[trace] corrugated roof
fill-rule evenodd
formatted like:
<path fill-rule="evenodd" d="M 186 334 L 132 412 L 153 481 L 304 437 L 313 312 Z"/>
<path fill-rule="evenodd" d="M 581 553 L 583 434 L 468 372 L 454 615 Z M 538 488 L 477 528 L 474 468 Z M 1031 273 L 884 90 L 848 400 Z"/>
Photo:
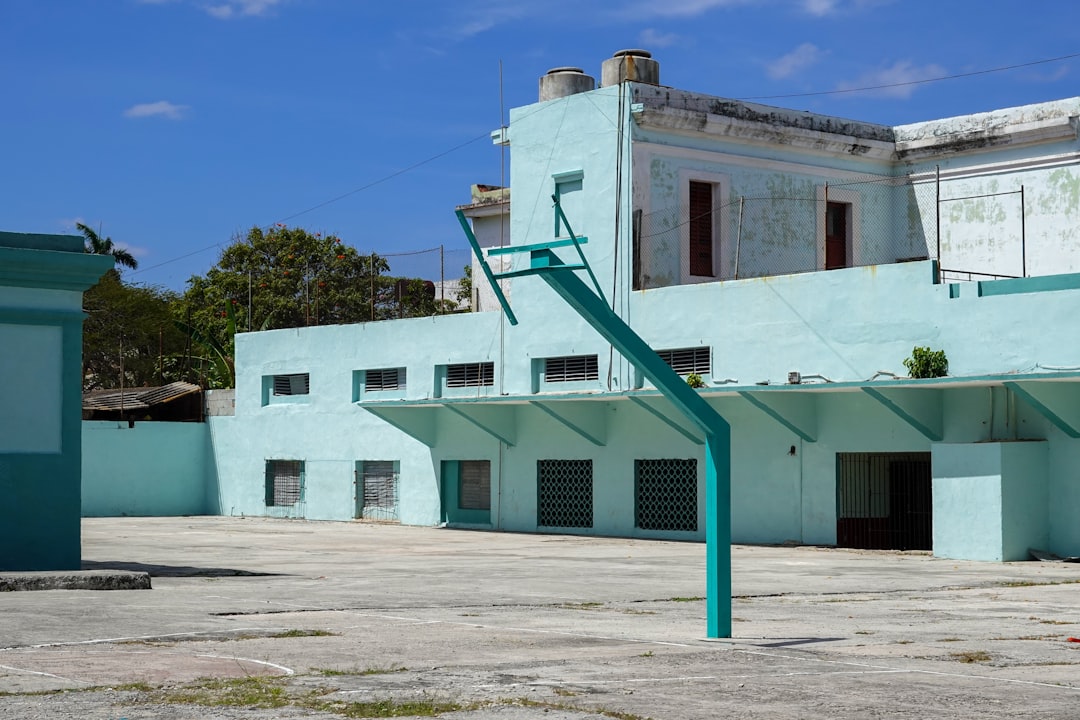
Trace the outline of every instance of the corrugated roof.
<path fill-rule="evenodd" d="M 119 390 L 98 390 L 85 394 L 83 398 L 83 410 L 125 410 L 146 409 L 154 405 L 160 405 L 191 394 L 201 392 L 201 388 L 197 385 L 185 382 L 175 382 L 159 387 L 148 387 Z"/>

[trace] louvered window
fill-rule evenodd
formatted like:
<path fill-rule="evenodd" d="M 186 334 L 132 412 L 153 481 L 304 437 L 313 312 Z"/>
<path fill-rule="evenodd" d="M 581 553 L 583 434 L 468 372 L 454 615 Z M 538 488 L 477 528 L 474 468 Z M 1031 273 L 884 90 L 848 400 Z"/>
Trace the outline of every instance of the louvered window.
<path fill-rule="evenodd" d="M 461 461 L 459 467 L 459 508 L 465 510 L 490 510 L 490 461 L 484 460 L 482 461 Z"/>
<path fill-rule="evenodd" d="M 273 395 L 278 396 L 305 395 L 309 394 L 309 373 L 303 373 L 301 374 L 275 375 L 273 378 Z"/>
<path fill-rule="evenodd" d="M 597 355 L 568 356 L 549 358 L 545 359 L 544 368 L 544 382 L 568 382 L 594 380 L 598 380 L 598 362 Z"/>
<path fill-rule="evenodd" d="M 688 348 L 656 351 L 659 356 L 680 375 L 687 375 L 693 373 L 703 375 L 711 373 L 711 353 L 709 347 Z"/>
<path fill-rule="evenodd" d="M 384 391 L 405 389 L 406 385 L 406 372 L 405 368 L 389 368 L 387 369 L 373 369 L 365 371 L 365 376 L 364 389 L 368 392 Z"/>
<path fill-rule="evenodd" d="M 291 506 L 302 500 L 303 491 L 303 478 L 304 462 L 297 460 L 267 460 L 265 467 L 265 505 L 270 506 Z"/>
<path fill-rule="evenodd" d="M 482 363 L 471 363 L 448 365 L 446 369 L 446 388 L 458 388 L 488 386 L 494 386 L 494 366 L 492 362 L 484 362 Z"/>

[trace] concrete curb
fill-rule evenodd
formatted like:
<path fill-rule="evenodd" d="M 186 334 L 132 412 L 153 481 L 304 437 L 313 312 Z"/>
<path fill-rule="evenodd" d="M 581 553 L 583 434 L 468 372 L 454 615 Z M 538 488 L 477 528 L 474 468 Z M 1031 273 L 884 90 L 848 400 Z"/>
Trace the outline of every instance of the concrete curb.
<path fill-rule="evenodd" d="M 150 574 L 143 572 L 95 570 L 81 571 L 8 572 L 0 573 L 0 592 L 47 590 L 151 590 Z"/>

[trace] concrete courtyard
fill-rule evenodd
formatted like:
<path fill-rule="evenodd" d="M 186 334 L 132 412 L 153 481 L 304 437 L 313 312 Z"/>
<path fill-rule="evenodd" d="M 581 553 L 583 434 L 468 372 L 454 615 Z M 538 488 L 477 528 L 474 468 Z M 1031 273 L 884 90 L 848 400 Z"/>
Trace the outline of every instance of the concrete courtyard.
<path fill-rule="evenodd" d="M 794 547 L 733 547 L 734 635 L 730 641 L 705 641 L 703 544 L 476 532 L 386 525 L 211 517 L 84 519 L 83 568 L 147 571 L 154 589 L 108 591 L 62 590 L 0 593 L 0 716 L 15 718 L 293 718 L 384 717 L 439 713 L 450 720 L 764 718 L 1075 718 L 1080 716 L 1080 643 L 1068 640 L 1080 636 L 1080 564 L 1034 562 L 999 564 L 942 560 L 923 554 Z"/>

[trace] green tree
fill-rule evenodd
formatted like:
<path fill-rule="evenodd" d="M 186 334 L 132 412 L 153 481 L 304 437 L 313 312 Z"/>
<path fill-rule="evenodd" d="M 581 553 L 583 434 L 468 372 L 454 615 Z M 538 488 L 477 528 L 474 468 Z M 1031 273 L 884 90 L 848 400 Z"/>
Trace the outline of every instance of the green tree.
<path fill-rule="evenodd" d="M 89 254 L 112 255 L 117 264 L 132 269 L 137 269 L 138 263 L 132 254 L 126 250 L 115 245 L 110 237 L 102 238 L 93 230 L 83 223 L 76 223 L 76 227 L 83 235 L 85 239 L 85 252 Z"/>
<path fill-rule="evenodd" d="M 174 326 L 171 306 L 176 300 L 176 294 L 158 288 L 124 283 L 117 272 L 111 271 L 103 276 L 100 282 L 84 293 L 83 305 L 87 315 L 83 328 L 83 389 L 133 387 L 158 385 L 178 380 L 198 381 L 198 373 L 191 357 L 189 339 Z"/>
<path fill-rule="evenodd" d="M 178 319 L 219 340 L 226 334 L 227 319 L 226 302 L 233 307 L 237 330 L 254 330 L 356 322 L 372 319 L 372 288 L 378 294 L 380 274 L 389 270 L 386 260 L 376 255 L 362 255 L 333 236 L 277 225 L 267 231 L 254 227 L 243 237 L 237 237 L 223 251 L 217 263 L 204 275 L 190 277 L 187 289 L 176 307 Z"/>
<path fill-rule="evenodd" d="M 473 285 L 472 274 L 472 264 L 464 266 L 459 288 L 456 294 L 457 303 L 471 306 Z"/>

